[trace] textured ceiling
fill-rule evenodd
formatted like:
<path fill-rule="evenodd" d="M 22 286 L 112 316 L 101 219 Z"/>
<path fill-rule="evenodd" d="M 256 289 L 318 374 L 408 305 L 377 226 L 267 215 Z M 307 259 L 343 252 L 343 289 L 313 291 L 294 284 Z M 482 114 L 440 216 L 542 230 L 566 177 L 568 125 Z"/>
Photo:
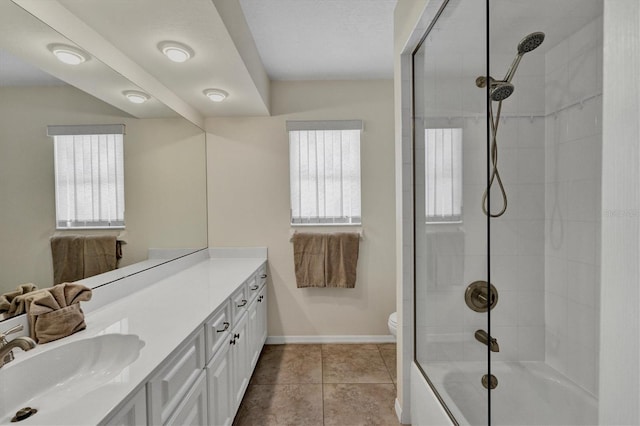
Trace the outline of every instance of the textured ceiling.
<path fill-rule="evenodd" d="M 393 16 L 396 0 L 239 0 L 266 70 L 271 80 L 357 79 L 393 78 Z"/>

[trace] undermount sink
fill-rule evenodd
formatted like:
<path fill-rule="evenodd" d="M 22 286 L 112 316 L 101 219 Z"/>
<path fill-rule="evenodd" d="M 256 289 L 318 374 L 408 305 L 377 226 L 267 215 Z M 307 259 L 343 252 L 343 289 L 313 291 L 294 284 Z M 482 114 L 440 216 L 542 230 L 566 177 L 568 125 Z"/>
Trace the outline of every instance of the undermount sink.
<path fill-rule="evenodd" d="M 76 341 L 42 352 L 22 361 L 15 361 L 0 368 L 0 424 L 9 423 L 19 408 L 32 407 L 39 411 L 23 423 L 37 423 L 37 418 L 43 419 L 48 409 L 59 409 L 66 406 L 73 411 L 73 404 L 77 399 L 106 384 L 126 381 L 126 367 L 137 359 L 144 344 L 136 335 L 107 334 Z"/>

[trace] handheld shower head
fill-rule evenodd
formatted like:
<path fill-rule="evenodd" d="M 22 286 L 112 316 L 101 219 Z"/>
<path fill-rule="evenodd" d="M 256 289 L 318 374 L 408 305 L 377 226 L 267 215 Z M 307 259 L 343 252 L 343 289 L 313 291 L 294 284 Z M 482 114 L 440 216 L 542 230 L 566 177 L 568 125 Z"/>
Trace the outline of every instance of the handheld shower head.
<path fill-rule="evenodd" d="M 534 32 L 524 37 L 519 43 L 517 49 L 518 52 L 515 58 L 503 80 L 510 83 L 518 67 L 519 63 L 521 59 L 524 54 L 530 52 L 540 46 L 544 40 L 545 36 L 544 32 Z"/>
<path fill-rule="evenodd" d="M 518 45 L 518 54 L 522 55 L 531 51 L 535 49 L 541 45 L 545 38 L 545 34 L 542 32 L 535 32 L 526 36 L 522 39 Z"/>
<path fill-rule="evenodd" d="M 534 32 L 524 37 L 519 43 L 517 47 L 518 52 L 505 77 L 503 80 L 496 80 L 491 77 L 481 76 L 477 77 L 475 83 L 477 87 L 482 88 L 486 87 L 488 82 L 490 85 L 490 97 L 492 101 L 499 102 L 508 98 L 514 92 L 515 88 L 511 81 L 518 67 L 520 61 L 523 55 L 535 49 L 541 45 L 545 38 L 544 32 Z"/>

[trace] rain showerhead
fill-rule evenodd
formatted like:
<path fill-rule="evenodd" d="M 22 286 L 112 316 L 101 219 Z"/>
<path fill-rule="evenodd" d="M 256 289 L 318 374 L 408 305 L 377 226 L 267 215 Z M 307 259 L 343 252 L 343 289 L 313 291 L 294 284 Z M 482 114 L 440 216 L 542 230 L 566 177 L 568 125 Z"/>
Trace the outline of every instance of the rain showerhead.
<path fill-rule="evenodd" d="M 499 102 L 509 97 L 513 93 L 515 89 L 514 85 L 508 82 L 497 82 L 492 84 L 492 88 L 490 94 L 491 99 L 496 102 Z"/>
<path fill-rule="evenodd" d="M 518 54 L 523 55 L 521 54 L 527 53 L 535 49 L 541 45 L 545 38 L 545 34 L 542 32 L 535 32 L 526 36 L 522 39 L 518 45 Z"/>
<path fill-rule="evenodd" d="M 491 100 L 498 102 L 508 98 L 514 92 L 515 88 L 511 81 L 514 76 L 523 55 L 535 49 L 541 45 L 545 38 L 544 32 L 534 32 L 524 37 L 519 43 L 517 47 L 518 52 L 515 58 L 503 80 L 496 80 L 489 76 L 490 88 L 490 96 Z M 481 76 L 476 79 L 476 86 L 481 88 L 486 87 L 487 81 L 487 77 Z"/>
<path fill-rule="evenodd" d="M 496 80 L 489 76 L 490 86 L 490 97 L 492 101 L 498 102 L 503 100 L 509 97 L 513 93 L 515 89 L 514 85 L 508 82 Z M 481 76 L 476 79 L 476 86 L 480 88 L 486 87 L 487 80 L 485 76 Z"/>

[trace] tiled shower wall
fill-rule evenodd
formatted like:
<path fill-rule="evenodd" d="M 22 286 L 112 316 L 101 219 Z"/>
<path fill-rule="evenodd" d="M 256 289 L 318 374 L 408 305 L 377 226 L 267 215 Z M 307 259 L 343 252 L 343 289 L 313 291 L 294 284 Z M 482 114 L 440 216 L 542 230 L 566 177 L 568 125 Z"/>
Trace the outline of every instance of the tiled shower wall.
<path fill-rule="evenodd" d="M 540 89 L 544 84 L 544 55 L 531 55 L 524 59 L 515 79 L 516 93 L 503 103 L 503 118 L 498 132 L 499 158 L 498 167 L 508 195 L 508 207 L 504 216 L 492 220 L 492 282 L 498 289 L 500 302 L 492 312 L 492 334 L 500 343 L 500 352 L 493 354 L 492 360 L 544 360 L 545 331 L 544 296 L 544 230 L 545 210 L 544 98 Z M 486 217 L 480 207 L 486 180 L 486 123 L 483 117 L 485 91 L 476 87 L 474 82 L 482 66 L 468 69 L 461 67 L 460 74 L 425 82 L 427 93 L 434 94 L 428 101 L 426 116 L 442 116 L 441 111 L 457 111 L 446 118 L 428 118 L 425 124 L 430 127 L 459 127 L 463 129 L 463 223 L 456 225 L 428 225 L 427 234 L 415 236 L 418 247 L 438 243 L 431 249 L 438 254 L 437 259 L 422 259 L 416 263 L 416 277 L 426 277 L 426 282 L 419 284 L 416 292 L 417 316 L 417 332 L 429 337 L 418 339 L 417 357 L 421 362 L 482 361 L 486 359 L 486 347 L 473 338 L 476 329 L 486 329 L 486 314 L 471 311 L 464 302 L 464 290 L 473 281 L 487 279 L 487 244 Z M 503 74 L 513 58 L 511 54 L 491 59 L 497 74 Z M 423 203 L 424 182 L 417 177 L 416 188 L 416 203 Z M 496 184 L 492 193 L 493 212 L 503 206 Z M 425 143 L 416 134 L 416 160 L 424 162 L 424 152 L 418 149 Z M 463 61 L 467 63 L 484 62 L 480 59 Z M 443 75 L 433 70 L 431 75 Z"/>
<path fill-rule="evenodd" d="M 600 258 L 601 157 L 602 145 L 602 19 L 597 19 L 557 45 L 546 54 L 545 101 L 546 110 L 545 209 L 545 316 L 546 362 L 597 397 L 599 324 Z"/>

